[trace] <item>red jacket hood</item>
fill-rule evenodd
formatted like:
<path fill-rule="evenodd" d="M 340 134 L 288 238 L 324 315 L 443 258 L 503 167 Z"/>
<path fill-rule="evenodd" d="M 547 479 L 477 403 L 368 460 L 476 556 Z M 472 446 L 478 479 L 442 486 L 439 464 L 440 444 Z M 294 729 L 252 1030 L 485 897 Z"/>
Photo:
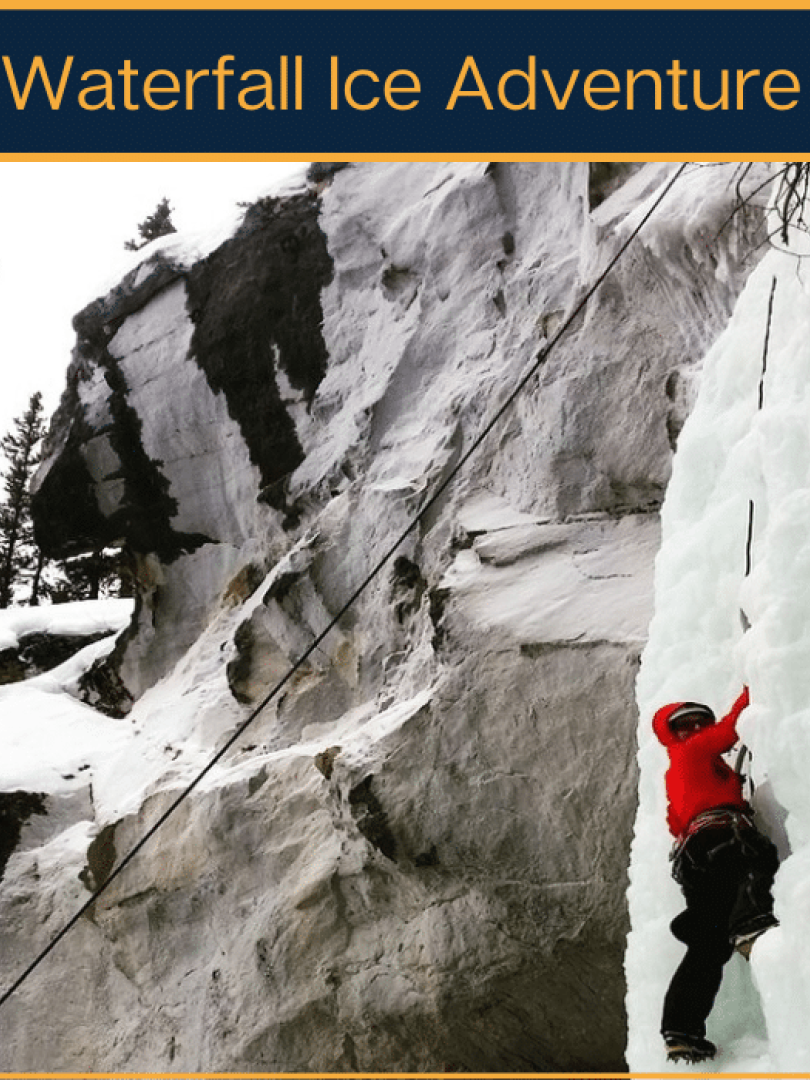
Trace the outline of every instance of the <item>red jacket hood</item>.
<path fill-rule="evenodd" d="M 654 715 L 652 724 L 654 733 L 662 744 L 666 747 L 670 747 L 678 741 L 669 726 L 669 719 L 685 702 L 675 702 L 662 707 Z"/>

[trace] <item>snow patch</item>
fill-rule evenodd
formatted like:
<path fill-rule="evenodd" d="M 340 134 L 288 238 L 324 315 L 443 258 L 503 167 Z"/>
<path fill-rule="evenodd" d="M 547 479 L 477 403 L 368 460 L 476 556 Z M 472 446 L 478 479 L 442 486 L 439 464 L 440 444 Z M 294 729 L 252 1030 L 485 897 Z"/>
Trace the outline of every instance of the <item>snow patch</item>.
<path fill-rule="evenodd" d="M 522 524 L 528 515 L 509 514 L 489 502 L 486 515 L 461 515 L 467 526 L 488 521 L 496 531 L 475 537 L 472 548 L 460 551 L 440 584 L 457 597 L 466 613 L 479 627 L 502 627 L 523 642 L 587 641 L 643 642 L 652 607 L 652 562 L 658 542 L 657 519 L 646 515 L 549 525 Z M 511 520 L 521 524 L 502 525 Z"/>

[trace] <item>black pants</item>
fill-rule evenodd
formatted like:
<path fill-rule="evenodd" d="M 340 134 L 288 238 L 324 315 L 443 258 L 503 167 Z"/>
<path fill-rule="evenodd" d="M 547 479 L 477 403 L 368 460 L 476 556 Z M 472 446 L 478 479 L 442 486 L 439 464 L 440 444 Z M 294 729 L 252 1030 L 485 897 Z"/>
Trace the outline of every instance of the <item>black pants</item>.
<path fill-rule="evenodd" d="M 673 874 L 681 885 L 687 908 L 672 921 L 671 930 L 675 937 L 687 945 L 687 951 L 672 979 L 664 1001 L 662 1030 L 705 1037 L 705 1022 L 711 1010 L 722 979 L 722 969 L 733 953 L 732 938 L 756 925 L 757 920 L 772 913 L 771 885 L 779 863 L 774 844 L 752 827 L 736 828 L 725 826 L 705 828 L 690 838 L 673 868 Z"/>

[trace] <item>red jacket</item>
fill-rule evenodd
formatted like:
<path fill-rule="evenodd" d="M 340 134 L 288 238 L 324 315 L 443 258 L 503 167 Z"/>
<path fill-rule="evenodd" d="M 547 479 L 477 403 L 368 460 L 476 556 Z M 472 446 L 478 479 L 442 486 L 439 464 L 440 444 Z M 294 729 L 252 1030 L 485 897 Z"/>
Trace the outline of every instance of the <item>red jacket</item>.
<path fill-rule="evenodd" d="M 749 702 L 747 686 L 725 717 L 715 724 L 702 728 L 683 740 L 677 738 L 668 727 L 668 719 L 683 703 L 674 703 L 657 710 L 653 720 L 653 729 L 659 740 L 668 750 L 670 765 L 665 777 L 668 800 L 667 819 L 670 831 L 676 838 L 682 835 L 691 821 L 700 813 L 721 805 L 731 805 L 745 810 L 746 804 L 742 794 L 742 780 L 719 755 L 732 748 L 737 740 L 736 721 Z"/>

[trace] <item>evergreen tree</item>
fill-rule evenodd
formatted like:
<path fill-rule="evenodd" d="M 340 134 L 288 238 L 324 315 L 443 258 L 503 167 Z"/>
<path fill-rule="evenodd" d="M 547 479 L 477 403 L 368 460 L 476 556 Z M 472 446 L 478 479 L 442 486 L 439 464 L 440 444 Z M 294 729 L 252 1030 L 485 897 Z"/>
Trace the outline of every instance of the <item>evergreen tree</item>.
<path fill-rule="evenodd" d="M 42 395 L 38 392 L 31 397 L 27 411 L 13 421 L 13 429 L 0 440 L 0 450 L 5 458 L 6 464 L 3 486 L 5 497 L 0 507 L 0 608 L 8 608 L 25 579 L 31 580 L 32 588 L 29 603 L 38 603 L 42 567 L 43 563 L 34 542 L 30 508 L 30 481 L 40 458 L 40 445 L 44 432 L 45 424 L 42 414 Z"/>
<path fill-rule="evenodd" d="M 50 589 L 50 595 L 54 603 L 112 597 L 125 595 L 123 580 L 123 553 L 117 549 L 101 549 L 85 555 L 81 555 L 59 562 L 60 578 Z"/>
<path fill-rule="evenodd" d="M 125 249 L 134 251 L 138 250 L 150 242 L 160 237 L 173 233 L 177 231 L 171 220 L 172 209 L 167 198 L 165 196 L 158 204 L 154 212 L 138 225 L 138 231 L 141 238 L 140 242 L 133 240 L 126 241 L 124 245 Z"/>
<path fill-rule="evenodd" d="M 42 412 L 41 393 L 32 396 L 26 413 L 13 421 L 13 430 L 0 440 L 0 452 L 5 458 L 3 485 L 5 497 L 0 504 L 0 608 L 7 608 L 13 603 L 27 603 L 35 607 L 42 599 L 49 599 L 56 603 L 125 595 L 123 554 L 120 550 L 102 549 L 66 560 L 54 561 L 47 559 L 35 543 L 31 513 L 30 483 L 41 456 L 40 447 L 45 428 Z"/>

